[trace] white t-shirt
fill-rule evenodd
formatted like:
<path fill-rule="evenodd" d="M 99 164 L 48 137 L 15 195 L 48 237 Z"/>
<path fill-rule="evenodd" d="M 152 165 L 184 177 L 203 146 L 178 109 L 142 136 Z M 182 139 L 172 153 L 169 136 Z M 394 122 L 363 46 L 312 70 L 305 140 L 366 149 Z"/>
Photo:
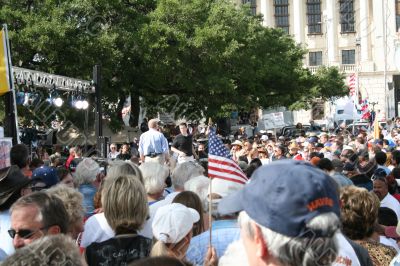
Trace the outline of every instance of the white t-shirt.
<path fill-rule="evenodd" d="M 84 229 L 81 240 L 81 247 L 86 248 L 93 242 L 102 242 L 111 238 L 115 236 L 115 233 L 109 225 L 105 217 L 104 212 L 98 213 L 93 215 L 85 222 Z"/>
<path fill-rule="evenodd" d="M 9 212 L 9 210 L 4 211 L 0 212 L 0 249 L 4 251 L 7 255 L 12 255 L 15 251 L 12 238 L 9 236 L 8 231 L 10 229 L 11 225 L 11 216 Z"/>
<path fill-rule="evenodd" d="M 346 265 L 346 266 L 350 265 L 355 266 L 360 266 L 360 263 L 356 254 L 353 248 L 346 238 L 345 238 L 341 232 L 335 234 L 335 236 L 338 246 L 338 253 L 335 262 L 331 265 L 336 266 L 341 266 Z"/>
<path fill-rule="evenodd" d="M 386 207 L 392 209 L 396 214 L 399 221 L 400 221 L 400 204 L 398 200 L 388 193 L 382 200 L 380 204 L 380 207 Z"/>
<path fill-rule="evenodd" d="M 92 215 L 85 223 L 84 230 L 82 234 L 81 245 L 82 248 L 87 248 L 91 243 L 96 242 L 102 242 L 111 238 L 115 236 L 115 233 L 109 225 L 105 217 L 104 212 Z M 145 223 L 142 229 L 138 233 L 138 234 L 148 238 L 152 239 L 153 235 L 151 226 L 153 218 L 157 209 L 160 207 L 171 203 L 175 197 L 179 192 L 174 192 L 170 194 L 164 199 L 160 201 L 153 204 L 149 207 L 149 219 Z"/>

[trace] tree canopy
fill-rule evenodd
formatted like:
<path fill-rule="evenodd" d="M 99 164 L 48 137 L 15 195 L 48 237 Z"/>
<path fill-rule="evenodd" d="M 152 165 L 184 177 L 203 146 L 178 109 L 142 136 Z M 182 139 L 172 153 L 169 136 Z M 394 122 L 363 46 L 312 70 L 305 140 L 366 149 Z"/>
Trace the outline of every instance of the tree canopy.
<path fill-rule="evenodd" d="M 214 1 L 208 0 L 128 0 L 118 1 L 96 0 L 32 0 L 28 1 L 0 0 L 0 22 L 8 24 L 14 65 L 77 78 L 90 79 L 93 65 L 101 63 L 103 72 L 104 109 L 115 125 L 122 124 L 120 115 L 124 100 L 130 94 L 132 98 L 132 123 L 137 124 L 140 96 L 150 113 L 160 111 L 172 111 L 177 115 L 195 119 L 205 116 L 217 116 L 239 108 L 286 106 L 294 108 L 310 107 L 313 99 L 328 99 L 346 94 L 343 76 L 334 68 L 322 68 L 315 76 L 303 67 L 303 57 L 307 51 L 281 30 L 263 27 L 259 16 L 252 16 L 248 6 L 237 7 L 227 0 Z M 63 111 L 77 120 L 80 114 L 65 106 Z"/>

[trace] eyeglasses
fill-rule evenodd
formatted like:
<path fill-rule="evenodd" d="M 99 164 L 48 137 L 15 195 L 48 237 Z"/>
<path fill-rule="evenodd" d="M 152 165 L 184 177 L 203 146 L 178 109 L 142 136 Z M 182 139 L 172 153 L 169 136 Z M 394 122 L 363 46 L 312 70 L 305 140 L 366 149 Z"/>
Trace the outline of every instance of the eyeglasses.
<path fill-rule="evenodd" d="M 24 239 L 28 239 L 36 233 L 42 230 L 48 229 L 46 228 L 48 227 L 44 227 L 39 229 L 33 231 L 33 230 L 26 229 L 22 229 L 17 231 L 13 229 L 8 230 L 8 232 L 11 238 L 14 239 L 17 234 L 22 238 Z"/>

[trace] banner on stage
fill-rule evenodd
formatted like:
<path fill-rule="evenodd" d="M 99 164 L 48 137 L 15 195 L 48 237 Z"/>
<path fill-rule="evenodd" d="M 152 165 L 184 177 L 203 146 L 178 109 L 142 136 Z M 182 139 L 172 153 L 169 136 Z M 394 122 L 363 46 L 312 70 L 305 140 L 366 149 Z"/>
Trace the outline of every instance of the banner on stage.
<path fill-rule="evenodd" d="M 10 157 L 10 152 L 13 145 L 12 144 L 12 138 L 0 138 L 0 169 L 2 169 L 11 166 Z"/>

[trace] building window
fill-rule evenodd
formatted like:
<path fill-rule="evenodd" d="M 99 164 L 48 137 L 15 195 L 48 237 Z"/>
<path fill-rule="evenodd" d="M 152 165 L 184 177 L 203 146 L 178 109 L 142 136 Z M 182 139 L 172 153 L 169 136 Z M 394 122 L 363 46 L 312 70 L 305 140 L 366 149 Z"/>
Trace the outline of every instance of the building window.
<path fill-rule="evenodd" d="M 396 31 L 399 31 L 400 25 L 400 0 L 396 0 Z"/>
<path fill-rule="evenodd" d="M 354 26 L 355 22 L 354 15 L 354 5 L 353 0 L 340 0 L 340 14 L 341 32 L 344 33 L 349 32 L 353 32 L 355 31 Z"/>
<path fill-rule="evenodd" d="M 279 28 L 283 29 L 288 35 L 289 31 L 289 5 L 288 0 L 274 0 L 275 20 L 276 27 Z"/>
<path fill-rule="evenodd" d="M 308 29 L 308 33 L 311 34 L 317 34 L 321 33 L 321 5 L 320 0 L 307 0 L 307 9 Z"/>
<path fill-rule="evenodd" d="M 310 52 L 309 55 L 309 66 L 317 66 L 322 65 L 322 51 L 317 51 L 319 52 Z"/>
<path fill-rule="evenodd" d="M 250 10 L 252 15 L 256 15 L 257 7 L 256 0 L 242 0 L 242 4 L 245 5 L 243 4 L 248 4 L 249 2 L 250 6 Z"/>
<path fill-rule="evenodd" d="M 355 64 L 355 50 L 342 50 L 342 64 Z"/>

